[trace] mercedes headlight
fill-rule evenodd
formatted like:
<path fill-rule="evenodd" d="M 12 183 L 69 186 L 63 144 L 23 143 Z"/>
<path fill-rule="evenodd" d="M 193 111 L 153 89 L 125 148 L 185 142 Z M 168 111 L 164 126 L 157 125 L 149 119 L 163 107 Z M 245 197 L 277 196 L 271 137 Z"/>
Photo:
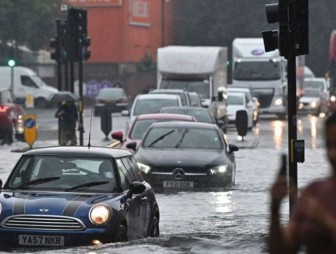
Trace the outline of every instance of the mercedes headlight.
<path fill-rule="evenodd" d="M 106 223 L 111 217 L 112 213 L 108 206 L 103 204 L 100 204 L 93 207 L 90 212 L 90 218 L 91 222 L 97 225 L 100 225 Z"/>
<path fill-rule="evenodd" d="M 227 173 L 229 169 L 228 165 L 221 165 L 210 169 L 209 172 L 211 175 L 216 174 L 225 174 Z"/>
<path fill-rule="evenodd" d="M 316 108 L 317 107 L 317 103 L 318 102 L 314 101 L 310 103 L 310 105 L 312 108 Z"/>
<path fill-rule="evenodd" d="M 141 171 L 147 174 L 150 172 L 151 168 L 148 166 L 144 164 L 138 162 L 138 166 Z"/>
<path fill-rule="evenodd" d="M 274 104 L 277 106 L 281 106 L 283 104 L 283 100 L 280 98 L 279 98 L 275 100 Z"/>

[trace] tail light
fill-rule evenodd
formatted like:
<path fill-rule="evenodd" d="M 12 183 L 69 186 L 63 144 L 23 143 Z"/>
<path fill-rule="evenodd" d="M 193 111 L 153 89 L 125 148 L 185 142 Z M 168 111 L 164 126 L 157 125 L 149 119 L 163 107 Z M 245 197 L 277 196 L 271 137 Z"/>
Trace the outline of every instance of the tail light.
<path fill-rule="evenodd" d="M 9 108 L 8 106 L 4 105 L 0 105 L 0 113 L 6 113 Z"/>
<path fill-rule="evenodd" d="M 116 101 L 118 103 L 123 103 L 127 102 L 127 99 L 125 98 L 121 98 Z"/>
<path fill-rule="evenodd" d="M 101 99 L 97 99 L 97 101 L 96 99 L 97 103 L 101 103 L 104 104 L 105 102 L 105 100 Z"/>

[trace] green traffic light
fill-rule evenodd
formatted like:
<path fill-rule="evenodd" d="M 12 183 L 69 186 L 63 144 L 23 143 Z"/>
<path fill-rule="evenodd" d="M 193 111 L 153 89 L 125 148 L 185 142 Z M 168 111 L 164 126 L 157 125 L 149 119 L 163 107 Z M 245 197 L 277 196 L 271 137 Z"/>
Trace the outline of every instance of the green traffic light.
<path fill-rule="evenodd" d="M 12 67 L 15 66 L 15 60 L 11 59 L 9 60 L 8 61 L 8 66 Z"/>

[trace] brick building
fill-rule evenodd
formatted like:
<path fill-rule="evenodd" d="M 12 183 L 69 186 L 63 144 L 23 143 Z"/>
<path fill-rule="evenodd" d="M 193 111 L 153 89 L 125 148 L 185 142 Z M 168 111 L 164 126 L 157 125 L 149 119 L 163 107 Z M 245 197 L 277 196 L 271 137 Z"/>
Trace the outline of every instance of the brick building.
<path fill-rule="evenodd" d="M 171 43 L 171 4 L 170 0 L 64 0 L 64 3 L 68 5 L 68 8 L 78 8 L 87 10 L 88 24 L 88 35 L 91 39 L 91 56 L 84 66 L 84 81 L 89 86 L 98 86 L 87 90 L 97 90 L 100 86 L 104 86 L 112 84 L 117 80 L 122 83 L 129 94 L 134 97 L 138 93 L 155 85 L 156 80 L 155 65 L 157 48 Z"/>

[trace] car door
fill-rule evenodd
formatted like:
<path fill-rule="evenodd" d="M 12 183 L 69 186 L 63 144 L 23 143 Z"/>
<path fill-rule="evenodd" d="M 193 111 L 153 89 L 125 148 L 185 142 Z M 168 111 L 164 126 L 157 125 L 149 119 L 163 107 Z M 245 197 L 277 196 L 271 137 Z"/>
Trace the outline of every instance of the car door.
<path fill-rule="evenodd" d="M 129 240 L 144 238 L 146 235 L 148 224 L 149 217 L 150 215 L 148 207 L 149 207 L 148 198 L 145 191 L 144 193 L 135 195 L 135 193 L 127 202 L 127 214 L 128 232 L 128 236 Z M 130 166 L 129 157 L 124 157 L 116 160 L 117 166 L 120 177 L 122 187 L 125 194 L 128 190 L 131 183 L 136 180 L 131 171 Z"/>

